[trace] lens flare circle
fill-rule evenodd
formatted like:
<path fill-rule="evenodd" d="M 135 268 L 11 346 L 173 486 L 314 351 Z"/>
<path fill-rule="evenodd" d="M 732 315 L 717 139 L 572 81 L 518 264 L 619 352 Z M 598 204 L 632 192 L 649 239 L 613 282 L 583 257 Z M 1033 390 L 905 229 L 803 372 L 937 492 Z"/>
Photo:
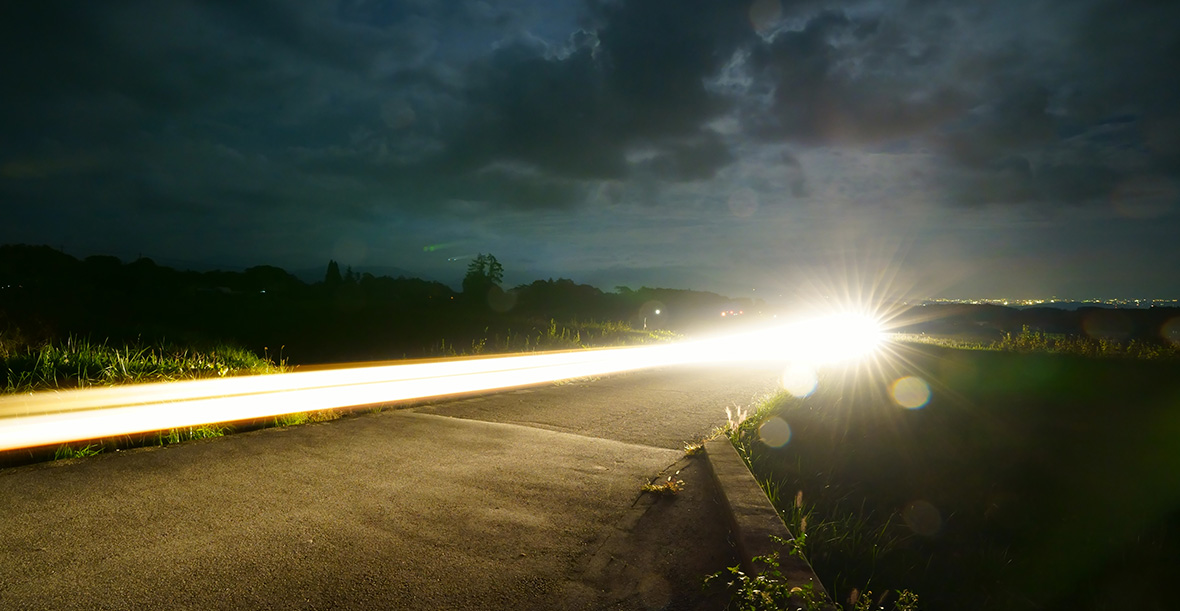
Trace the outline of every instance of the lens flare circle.
<path fill-rule="evenodd" d="M 1174 346 L 1180 346 L 1180 317 L 1174 317 L 1165 322 L 1160 329 L 1160 336 L 1169 343 Z"/>
<path fill-rule="evenodd" d="M 909 409 L 919 409 L 923 407 L 930 401 L 931 391 L 928 384 L 923 380 L 915 376 L 906 376 L 897 380 L 891 385 L 890 392 L 891 397 L 899 406 Z"/>
<path fill-rule="evenodd" d="M 764 422 L 759 428 L 759 439 L 768 446 L 777 448 L 781 448 L 789 443 L 792 434 L 789 424 L 781 418 L 777 417 L 771 417 Z"/>

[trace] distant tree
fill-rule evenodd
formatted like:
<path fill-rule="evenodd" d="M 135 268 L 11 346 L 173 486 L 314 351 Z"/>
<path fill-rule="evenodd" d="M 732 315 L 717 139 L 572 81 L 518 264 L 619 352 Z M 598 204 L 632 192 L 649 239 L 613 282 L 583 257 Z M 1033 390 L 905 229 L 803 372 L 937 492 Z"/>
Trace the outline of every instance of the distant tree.
<path fill-rule="evenodd" d="M 330 288 L 335 288 L 342 284 L 343 279 L 338 264 L 334 260 L 330 260 L 327 269 L 324 281 L 325 285 Z"/>
<path fill-rule="evenodd" d="M 468 266 L 467 273 L 462 282 L 463 294 L 471 296 L 485 296 L 492 287 L 498 288 L 503 278 L 503 267 L 493 255 L 480 253 Z"/>

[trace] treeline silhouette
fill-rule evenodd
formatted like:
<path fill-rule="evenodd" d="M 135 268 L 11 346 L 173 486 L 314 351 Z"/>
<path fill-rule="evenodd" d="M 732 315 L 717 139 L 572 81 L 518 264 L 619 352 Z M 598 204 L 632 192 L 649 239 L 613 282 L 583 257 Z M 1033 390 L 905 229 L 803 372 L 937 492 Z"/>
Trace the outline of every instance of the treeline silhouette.
<path fill-rule="evenodd" d="M 146 257 L 126 263 L 112 256 L 91 256 L 80 260 L 47 246 L 0 245 L 0 331 L 28 343 L 59 341 L 72 335 L 116 342 L 169 342 L 197 347 L 218 343 L 233 343 L 295 364 L 435 356 L 441 343 L 463 346 L 484 337 L 548 327 L 551 321 L 622 321 L 632 326 L 684 330 L 715 321 L 719 311 L 737 306 L 751 308 L 759 305 L 701 291 L 619 287 L 612 293 L 565 279 L 541 280 L 505 291 L 498 282 L 502 269 L 491 255 L 482 255 L 483 269 L 469 269 L 460 293 L 441 283 L 406 277 L 393 278 L 342 270 L 335 260 L 326 264 L 324 281 L 307 283 L 280 268 L 262 265 L 239 271 L 184 271 L 158 265 Z"/>

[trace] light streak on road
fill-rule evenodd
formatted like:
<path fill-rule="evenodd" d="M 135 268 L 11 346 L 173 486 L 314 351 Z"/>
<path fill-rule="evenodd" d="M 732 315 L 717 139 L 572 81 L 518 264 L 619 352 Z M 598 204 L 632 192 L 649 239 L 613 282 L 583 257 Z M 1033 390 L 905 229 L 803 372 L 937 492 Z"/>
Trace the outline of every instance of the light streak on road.
<path fill-rule="evenodd" d="M 653 346 L 602 349 L 427 362 L 349 366 L 344 368 L 271 375 L 48 392 L 0 398 L 0 451 L 225 422 L 260 419 L 301 412 L 381 404 L 547 383 L 561 380 L 667 366 L 753 360 L 809 360 L 819 363 L 863 356 L 874 350 L 883 337 L 876 323 L 848 316 L 810 320 L 780 327 L 703 340 Z"/>

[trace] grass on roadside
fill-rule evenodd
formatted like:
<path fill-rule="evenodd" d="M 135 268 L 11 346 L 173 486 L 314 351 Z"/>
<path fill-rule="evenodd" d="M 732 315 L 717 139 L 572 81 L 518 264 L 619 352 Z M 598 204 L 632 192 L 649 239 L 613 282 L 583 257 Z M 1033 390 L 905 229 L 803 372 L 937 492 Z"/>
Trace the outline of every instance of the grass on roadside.
<path fill-rule="evenodd" d="M 51 460 L 85 458 L 112 451 L 141 447 L 158 446 L 166 446 L 196 440 L 220 438 L 240 431 L 274 427 L 278 428 L 337 420 L 344 416 L 337 410 L 317 410 L 317 411 L 293 413 L 244 424 L 214 424 L 176 428 L 144 435 L 130 436 L 88 441 L 83 444 L 64 444 L 55 449 Z"/>
<path fill-rule="evenodd" d="M 281 415 L 274 418 L 274 426 L 279 427 L 297 426 L 304 424 L 333 421 L 342 417 L 342 414 L 336 410 L 317 410 L 309 412 L 300 412 L 289 414 Z"/>
<path fill-rule="evenodd" d="M 170 344 L 113 346 L 109 344 L 71 336 L 65 342 L 36 345 L 15 345 L 8 341 L 0 355 L 0 368 L 5 374 L 3 393 L 20 393 L 51 389 L 75 388 L 218 377 L 233 375 L 275 373 L 287 369 L 282 359 L 277 363 L 241 348 L 221 345 L 205 350 L 182 348 Z"/>
<path fill-rule="evenodd" d="M 233 427 L 228 425 L 204 425 L 200 426 L 175 428 L 167 431 L 160 431 L 153 434 L 104 439 L 85 442 L 85 445 L 71 444 L 63 444 L 55 449 L 52 460 L 85 458 L 108 452 L 136 447 L 165 446 L 193 440 L 219 438 L 233 432 Z"/>
<path fill-rule="evenodd" d="M 886 591 L 877 596 L 870 590 L 861 591 L 853 588 L 848 599 L 848 606 L 833 601 L 812 583 L 792 583 L 781 571 L 780 552 L 776 551 L 766 555 L 752 557 L 751 561 L 758 571 L 756 575 L 749 575 L 739 566 L 732 566 L 706 577 L 702 586 L 707 589 L 715 583 L 724 583 L 730 593 L 730 604 L 727 608 L 739 611 L 781 611 L 789 609 L 804 611 L 901 611 L 919 611 L 918 595 L 908 590 Z M 806 535 L 799 535 L 788 541 L 774 536 L 770 537 L 791 556 L 804 557 Z"/>

